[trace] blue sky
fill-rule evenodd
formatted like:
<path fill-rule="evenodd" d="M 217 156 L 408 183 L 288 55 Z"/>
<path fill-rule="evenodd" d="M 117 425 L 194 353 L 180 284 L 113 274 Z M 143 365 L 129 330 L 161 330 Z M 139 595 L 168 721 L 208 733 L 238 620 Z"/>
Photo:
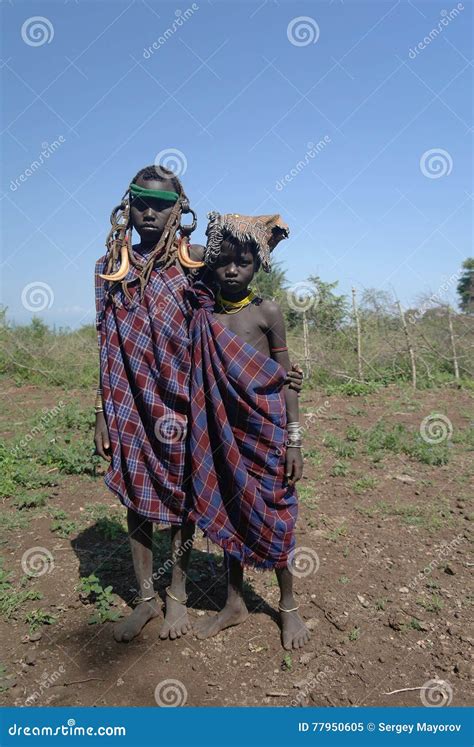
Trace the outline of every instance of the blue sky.
<path fill-rule="evenodd" d="M 203 241 L 207 212 L 281 213 L 291 228 L 290 239 L 280 244 L 273 256 L 284 264 L 290 283 L 299 283 L 313 273 L 338 284 L 342 292 L 373 287 L 395 293 L 406 307 L 424 293 L 437 293 L 472 252 L 472 10 L 471 2 L 330 2 L 216 2 L 110 1 L 22 2 L 3 2 L 2 221 L 2 298 L 11 319 L 23 324 L 35 313 L 48 323 L 74 327 L 94 320 L 92 273 L 95 259 L 103 254 L 110 214 L 135 172 L 157 158 L 177 169 L 200 221 L 193 240 Z M 444 297 L 455 300 L 455 281 Z M 44 151 L 43 164 L 28 170 Z"/>

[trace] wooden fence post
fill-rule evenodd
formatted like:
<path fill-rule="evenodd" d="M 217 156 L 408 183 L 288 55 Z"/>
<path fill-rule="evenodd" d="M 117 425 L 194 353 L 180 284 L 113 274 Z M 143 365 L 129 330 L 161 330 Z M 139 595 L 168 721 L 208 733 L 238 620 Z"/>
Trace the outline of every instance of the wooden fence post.
<path fill-rule="evenodd" d="M 412 386 L 416 389 L 417 382 L 416 363 L 415 356 L 413 348 L 407 326 L 403 310 L 399 301 L 397 299 L 397 306 L 401 317 L 403 330 L 406 338 L 407 346 L 408 351 L 411 363 L 412 379 Z"/>
<path fill-rule="evenodd" d="M 353 286 L 352 291 L 352 304 L 354 317 L 356 326 L 357 344 L 357 351 L 358 373 L 359 380 L 363 381 L 362 355 L 361 348 L 361 334 L 360 319 L 357 305 L 356 300 L 356 290 Z"/>
<path fill-rule="evenodd" d="M 306 376 L 309 377 L 311 374 L 311 360 L 309 344 L 309 337 L 308 324 L 306 315 L 306 311 L 303 311 L 303 327 L 304 349 L 304 355 L 306 372 Z"/>
<path fill-rule="evenodd" d="M 448 305 L 448 322 L 450 337 L 452 351 L 453 357 L 453 362 L 455 379 L 459 380 L 460 377 L 459 372 L 459 368 L 456 350 L 453 328 L 451 307 Z"/>

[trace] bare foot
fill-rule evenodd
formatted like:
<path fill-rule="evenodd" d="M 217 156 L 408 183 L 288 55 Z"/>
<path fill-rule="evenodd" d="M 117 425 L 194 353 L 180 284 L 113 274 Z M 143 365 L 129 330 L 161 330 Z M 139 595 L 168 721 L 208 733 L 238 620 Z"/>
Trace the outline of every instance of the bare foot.
<path fill-rule="evenodd" d="M 280 609 L 280 614 L 282 634 L 282 644 L 285 650 L 298 649 L 307 644 L 310 638 L 310 633 L 299 614 L 297 610 L 289 612 L 282 612 Z"/>
<path fill-rule="evenodd" d="M 128 642 L 138 635 L 149 620 L 159 615 L 159 605 L 157 599 L 152 600 L 139 603 L 133 610 L 128 617 L 118 623 L 114 627 L 114 637 L 117 642 Z"/>
<path fill-rule="evenodd" d="M 216 615 L 212 616 L 208 615 L 196 622 L 194 626 L 194 632 L 197 638 L 201 640 L 217 635 L 223 629 L 240 624 L 248 617 L 248 611 L 244 601 L 242 599 L 236 600 L 231 603 L 227 602 L 224 608 Z"/>
<path fill-rule="evenodd" d="M 169 638 L 173 640 L 182 636 L 191 630 L 191 625 L 189 619 L 186 605 L 176 601 L 167 595 L 166 598 L 166 608 L 165 619 L 159 635 L 161 639 Z"/>

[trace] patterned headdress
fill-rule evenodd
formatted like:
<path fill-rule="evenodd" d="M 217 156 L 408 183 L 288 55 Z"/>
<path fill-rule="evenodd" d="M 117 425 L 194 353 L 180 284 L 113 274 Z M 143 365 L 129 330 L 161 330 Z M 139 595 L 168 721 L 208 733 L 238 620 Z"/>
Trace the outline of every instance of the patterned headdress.
<path fill-rule="evenodd" d="M 204 259 L 205 263 L 212 268 L 218 259 L 223 241 L 230 238 L 242 243 L 252 242 L 256 245 L 258 257 L 265 272 L 270 272 L 270 253 L 281 240 L 287 238 L 289 234 L 289 228 L 279 215 L 247 216 L 236 214 L 223 214 L 213 211 L 208 214 L 209 221 L 206 233 L 208 239 Z"/>

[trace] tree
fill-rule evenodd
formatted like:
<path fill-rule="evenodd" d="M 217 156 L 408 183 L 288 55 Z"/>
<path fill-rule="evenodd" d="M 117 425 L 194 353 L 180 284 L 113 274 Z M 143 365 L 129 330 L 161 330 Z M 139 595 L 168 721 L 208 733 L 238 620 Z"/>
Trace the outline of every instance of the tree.
<path fill-rule="evenodd" d="M 261 269 L 255 275 L 251 285 L 256 294 L 265 299 L 279 301 L 282 299 L 285 293 L 285 288 L 287 284 L 285 271 L 281 268 L 281 263 L 275 262 L 268 273 Z"/>
<path fill-rule="evenodd" d="M 457 286 L 457 291 L 460 297 L 460 304 L 461 310 L 465 313 L 470 314 L 474 313 L 474 258 L 467 258 L 462 264 L 463 272 Z"/>
<path fill-rule="evenodd" d="M 307 315 L 309 326 L 313 325 L 322 331 L 331 332 L 339 330 L 348 316 L 349 310 L 347 298 L 343 295 L 338 295 L 333 291 L 338 285 L 338 281 L 331 283 L 325 282 L 318 276 L 309 276 L 308 280 L 315 287 L 315 302 L 308 310 Z"/>

